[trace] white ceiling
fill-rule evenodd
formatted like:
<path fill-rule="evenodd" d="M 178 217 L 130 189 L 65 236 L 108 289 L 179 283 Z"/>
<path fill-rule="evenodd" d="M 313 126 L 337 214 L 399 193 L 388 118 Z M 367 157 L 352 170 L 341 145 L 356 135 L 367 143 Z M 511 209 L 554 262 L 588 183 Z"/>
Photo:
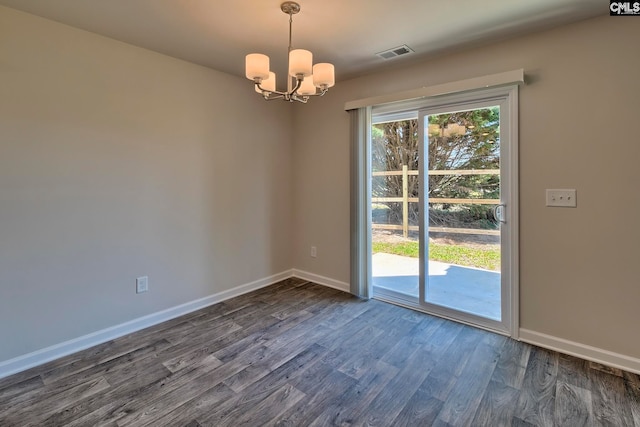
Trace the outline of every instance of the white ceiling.
<path fill-rule="evenodd" d="M 293 17 L 293 46 L 313 51 L 314 62 L 331 62 L 335 64 L 337 80 L 354 77 L 387 66 L 558 25 L 608 13 L 607 3 L 602 0 L 299 0 L 301 12 Z M 231 1 L 209 0 L 0 0 L 0 4 L 165 54 L 229 73 L 244 76 L 244 56 L 255 51 L 271 56 L 272 69 L 281 74 L 284 69 L 288 40 L 288 17 L 280 9 L 281 0 L 235 0 Z M 386 61 L 374 54 L 404 44 L 414 49 L 416 53 Z"/>

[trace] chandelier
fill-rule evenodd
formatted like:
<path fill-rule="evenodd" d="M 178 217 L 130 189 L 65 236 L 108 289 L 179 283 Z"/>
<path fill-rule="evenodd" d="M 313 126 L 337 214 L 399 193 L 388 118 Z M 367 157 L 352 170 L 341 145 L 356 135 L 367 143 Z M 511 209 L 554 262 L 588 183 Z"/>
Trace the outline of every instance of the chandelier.
<path fill-rule="evenodd" d="M 261 93 L 265 100 L 281 99 L 291 102 L 295 101 L 306 103 L 311 96 L 322 96 L 335 84 L 334 69 L 333 63 L 318 63 L 312 66 L 312 53 L 308 50 L 292 48 L 292 16 L 300 12 L 300 5 L 292 1 L 287 1 L 281 4 L 281 10 L 289 16 L 288 76 L 287 81 L 287 91 L 283 92 L 276 90 L 276 74 L 269 69 L 269 56 L 258 53 L 246 54 L 246 77 L 254 82 L 256 92 Z"/>

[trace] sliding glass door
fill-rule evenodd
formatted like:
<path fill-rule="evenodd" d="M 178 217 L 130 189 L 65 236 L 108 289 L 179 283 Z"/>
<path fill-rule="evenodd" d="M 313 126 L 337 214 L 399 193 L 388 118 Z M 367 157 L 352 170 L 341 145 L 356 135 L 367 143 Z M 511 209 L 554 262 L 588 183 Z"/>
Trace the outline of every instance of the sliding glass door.
<path fill-rule="evenodd" d="M 511 333 L 513 270 L 515 257 L 513 239 L 514 211 L 512 190 L 517 175 L 513 174 L 511 138 L 512 132 L 510 97 L 507 93 L 494 96 L 451 97 L 442 101 L 427 103 L 421 108 L 390 111 L 387 106 L 378 113 L 374 107 L 371 129 L 371 269 L 374 297 L 413 307 L 439 315 L 507 333 Z"/>

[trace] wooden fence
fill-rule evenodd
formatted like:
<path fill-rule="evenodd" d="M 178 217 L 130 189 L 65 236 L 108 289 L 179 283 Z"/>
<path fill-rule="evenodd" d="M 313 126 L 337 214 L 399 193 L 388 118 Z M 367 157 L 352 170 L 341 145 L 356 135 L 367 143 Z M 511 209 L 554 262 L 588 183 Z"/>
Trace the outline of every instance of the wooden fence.
<path fill-rule="evenodd" d="M 404 238 L 408 237 L 408 231 L 418 231 L 419 227 L 409 225 L 409 214 L 408 203 L 418 203 L 419 198 L 415 197 L 408 197 L 408 177 L 411 175 L 419 176 L 419 171 L 415 170 L 408 170 L 408 165 L 403 165 L 402 171 L 380 171 L 371 173 L 374 176 L 402 176 L 402 197 L 371 197 L 372 203 L 382 203 L 395 202 L 402 203 L 403 211 L 403 221 L 402 225 L 390 224 L 372 224 L 372 228 L 376 229 L 397 230 L 402 230 Z M 434 204 L 481 204 L 500 205 L 499 199 L 470 199 L 448 198 L 429 198 L 427 203 Z M 428 231 L 465 234 L 496 235 L 500 234 L 500 230 L 475 229 L 440 227 L 434 227 L 430 226 Z M 479 170 L 429 170 L 428 175 L 499 175 L 499 169 L 495 169 L 485 170 L 481 169 Z"/>

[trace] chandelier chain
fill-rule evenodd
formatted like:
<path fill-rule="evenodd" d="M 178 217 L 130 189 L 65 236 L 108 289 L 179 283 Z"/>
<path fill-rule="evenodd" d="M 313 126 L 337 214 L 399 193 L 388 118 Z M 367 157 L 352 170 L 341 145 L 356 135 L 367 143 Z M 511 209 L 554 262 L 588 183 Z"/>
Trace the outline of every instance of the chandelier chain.
<path fill-rule="evenodd" d="M 289 38 L 288 53 L 291 52 L 292 48 L 292 17 L 293 15 L 290 11 L 289 13 Z"/>

